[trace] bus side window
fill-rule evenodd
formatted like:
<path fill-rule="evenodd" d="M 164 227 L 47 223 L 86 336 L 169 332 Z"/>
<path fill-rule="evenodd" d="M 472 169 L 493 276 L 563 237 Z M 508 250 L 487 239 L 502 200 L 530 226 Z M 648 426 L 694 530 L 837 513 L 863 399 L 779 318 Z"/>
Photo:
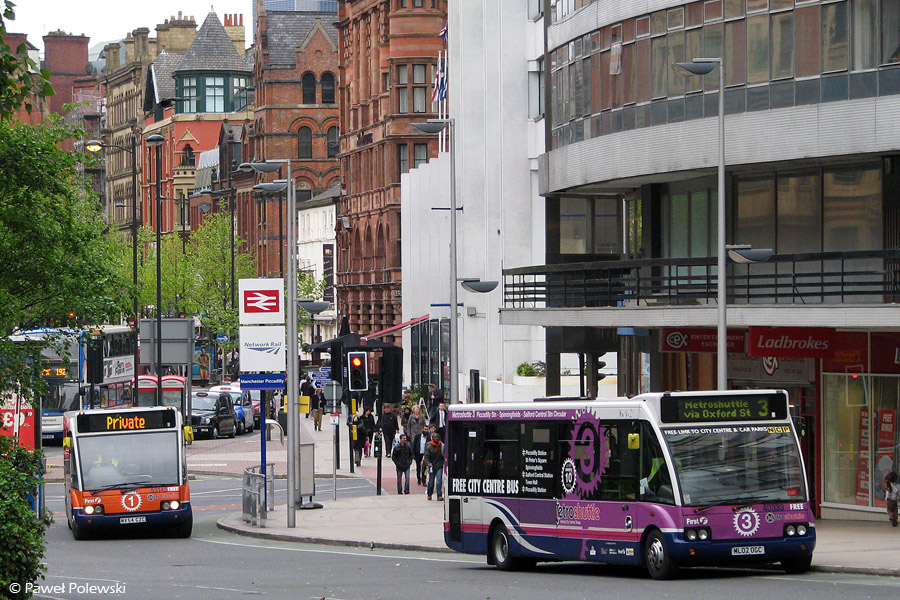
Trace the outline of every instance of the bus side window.
<path fill-rule="evenodd" d="M 643 423 L 641 430 L 642 443 L 640 471 L 640 489 L 642 501 L 654 502 L 671 505 L 675 504 L 673 489 L 668 466 L 665 461 L 658 439 L 651 427 L 647 423 Z"/>

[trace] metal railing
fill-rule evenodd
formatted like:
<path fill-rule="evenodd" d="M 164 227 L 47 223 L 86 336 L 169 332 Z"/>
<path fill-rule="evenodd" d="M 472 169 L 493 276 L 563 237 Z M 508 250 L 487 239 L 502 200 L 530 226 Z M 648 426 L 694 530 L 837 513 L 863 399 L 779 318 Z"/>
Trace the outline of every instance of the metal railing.
<path fill-rule="evenodd" d="M 716 260 L 714 256 L 697 258 L 619 260 L 532 266 L 504 270 L 504 308 L 605 307 L 629 307 L 715 303 L 718 283 Z M 900 302 L 900 249 L 894 250 L 812 253 L 775 255 L 765 263 L 729 264 L 726 290 L 729 303 L 790 304 L 855 303 L 865 304 Z"/>
<path fill-rule="evenodd" d="M 242 498 L 242 520 L 258 527 L 264 527 L 268 512 L 274 510 L 275 497 L 274 490 L 274 463 L 266 463 L 266 476 L 260 473 L 261 465 L 246 468 L 243 473 Z"/>

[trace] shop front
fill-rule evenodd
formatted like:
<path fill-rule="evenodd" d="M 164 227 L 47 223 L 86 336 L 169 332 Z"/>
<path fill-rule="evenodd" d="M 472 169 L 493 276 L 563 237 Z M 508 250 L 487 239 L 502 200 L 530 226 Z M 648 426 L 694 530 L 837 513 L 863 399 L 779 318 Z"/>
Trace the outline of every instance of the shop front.
<path fill-rule="evenodd" d="M 728 385 L 730 389 L 779 388 L 788 391 L 797 425 L 816 513 L 823 518 L 878 520 L 884 518 L 885 503 L 882 482 L 886 474 L 900 465 L 900 435 L 896 423 L 900 405 L 900 332 L 862 331 L 841 331 L 833 328 L 769 327 L 750 327 L 746 330 L 728 329 Z M 708 328 L 667 328 L 660 332 L 662 366 L 687 365 L 685 383 L 698 383 L 698 372 L 712 361 L 706 359 L 715 349 L 716 331 Z"/>

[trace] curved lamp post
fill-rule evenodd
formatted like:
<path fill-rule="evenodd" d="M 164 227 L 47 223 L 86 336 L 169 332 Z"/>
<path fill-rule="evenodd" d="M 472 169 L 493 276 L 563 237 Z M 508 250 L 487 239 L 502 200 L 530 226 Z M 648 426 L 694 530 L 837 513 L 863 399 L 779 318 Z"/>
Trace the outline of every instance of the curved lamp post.
<path fill-rule="evenodd" d="M 156 325 L 155 346 L 156 350 L 155 363 L 155 372 L 157 376 L 157 406 L 162 406 L 162 384 L 161 380 L 162 350 L 162 304 L 161 281 L 161 231 L 162 227 L 161 206 L 162 195 L 160 190 L 162 176 L 161 159 L 161 147 L 165 140 L 164 136 L 157 134 L 151 134 L 146 139 L 147 144 L 155 148 L 156 174 L 155 200 L 156 220 L 155 234 L 156 240 Z"/>
<path fill-rule="evenodd" d="M 287 178 L 284 184 L 273 184 L 282 187 L 287 185 L 287 219 L 288 275 L 286 299 L 287 313 L 286 317 L 287 347 L 286 383 L 288 417 L 288 445 L 287 468 L 288 492 L 287 525 L 290 529 L 296 526 L 297 495 L 300 471 L 299 450 L 299 411 L 298 396 L 299 372 L 297 338 L 297 314 L 298 304 L 297 300 L 296 221 L 296 203 L 291 159 L 276 159 L 255 163 L 242 163 L 239 168 L 242 172 L 272 173 L 280 169 L 281 165 L 287 165 Z M 263 187 L 272 184 L 256 184 Z M 268 188 L 258 188 L 268 192 Z"/>
<path fill-rule="evenodd" d="M 138 234 L 139 228 L 138 223 L 137 172 L 137 156 L 136 137 L 133 133 L 129 147 L 115 144 L 108 144 L 98 140 L 91 140 L 85 143 L 84 148 L 92 153 L 97 153 L 106 148 L 116 148 L 131 154 L 132 202 L 131 226 L 132 232 L 132 268 L 134 293 L 133 305 L 134 319 L 133 344 L 134 356 L 133 354 L 134 384 L 136 391 L 139 366 L 138 344 L 140 320 L 138 313 L 139 309 L 138 302 Z M 125 207 L 125 205 L 116 203 L 116 207 Z M 132 390 L 132 398 L 137 397 Z"/>
<path fill-rule="evenodd" d="M 718 119 L 718 177 L 717 200 L 717 274 L 717 390 L 727 390 L 727 340 L 726 317 L 726 211 L 725 188 L 725 125 L 724 102 L 725 85 L 724 62 L 721 56 L 711 58 L 695 58 L 692 62 L 674 63 L 689 74 L 698 75 L 706 75 L 718 66 L 719 70 Z"/>

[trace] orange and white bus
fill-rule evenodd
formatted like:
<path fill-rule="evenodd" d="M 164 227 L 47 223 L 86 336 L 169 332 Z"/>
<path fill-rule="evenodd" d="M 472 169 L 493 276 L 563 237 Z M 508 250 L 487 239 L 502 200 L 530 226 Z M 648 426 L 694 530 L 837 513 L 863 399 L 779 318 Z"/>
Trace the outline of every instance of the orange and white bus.
<path fill-rule="evenodd" d="M 64 463 L 67 522 L 76 540 L 86 539 L 93 531 L 141 527 L 168 530 L 177 537 L 190 537 L 192 529 L 192 512 L 186 464 L 184 432 L 180 411 L 172 407 L 140 407 L 123 409 L 99 409 L 67 412 L 65 416 Z"/>

